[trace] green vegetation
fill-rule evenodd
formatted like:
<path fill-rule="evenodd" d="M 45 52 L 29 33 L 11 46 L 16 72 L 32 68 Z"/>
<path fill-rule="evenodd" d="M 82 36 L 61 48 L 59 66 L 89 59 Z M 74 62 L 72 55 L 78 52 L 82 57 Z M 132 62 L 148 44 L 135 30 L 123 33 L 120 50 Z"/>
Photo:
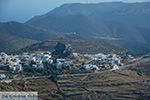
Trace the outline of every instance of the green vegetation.
<path fill-rule="evenodd" d="M 50 77 L 51 81 L 52 81 L 56 83 L 58 82 L 58 78 L 59 79 L 57 75 L 53 75 Z"/>
<path fill-rule="evenodd" d="M 63 94 L 63 91 L 62 90 L 58 90 L 57 93 L 59 94 Z"/>
<path fill-rule="evenodd" d="M 83 85 L 88 85 L 90 83 L 83 82 Z"/>
<path fill-rule="evenodd" d="M 0 86 L 1 89 L 5 89 L 5 87 L 1 85 Z"/>
<path fill-rule="evenodd" d="M 24 70 L 23 74 L 25 74 L 27 76 L 32 76 L 38 73 L 38 70 L 34 69 L 36 68 L 29 67 L 28 67 L 24 68 Z"/>

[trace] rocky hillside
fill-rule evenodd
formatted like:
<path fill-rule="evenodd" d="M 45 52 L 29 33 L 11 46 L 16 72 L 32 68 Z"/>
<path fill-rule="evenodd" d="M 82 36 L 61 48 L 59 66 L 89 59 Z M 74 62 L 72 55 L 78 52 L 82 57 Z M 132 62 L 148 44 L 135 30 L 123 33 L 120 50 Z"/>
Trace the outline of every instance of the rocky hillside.
<path fill-rule="evenodd" d="M 48 13 L 41 16 L 37 16 L 29 22 L 33 22 L 37 20 L 41 19 L 47 16 L 54 15 L 60 16 L 73 15 L 84 15 L 93 17 L 98 19 L 111 20 L 115 20 L 121 22 L 123 22 L 140 26 L 150 28 L 150 19 L 149 21 L 150 13 L 150 2 L 135 3 L 131 3 L 115 2 L 104 2 L 106 3 L 88 4 L 73 3 L 71 4 L 65 4 L 61 6 L 56 8 Z"/>
<path fill-rule="evenodd" d="M 79 40 L 63 39 L 52 39 L 54 40 L 49 40 L 37 43 L 23 49 L 20 51 L 27 51 L 31 52 L 36 51 L 47 51 L 54 50 L 54 49 L 57 44 L 58 43 L 60 42 L 66 44 L 70 44 L 72 48 L 75 51 L 73 52 L 82 53 L 87 53 L 91 54 L 92 52 L 92 54 L 99 53 L 114 53 L 121 54 L 129 52 L 128 50 L 112 45 L 105 43 L 94 42 L 90 42 Z"/>
<path fill-rule="evenodd" d="M 30 45 L 34 43 L 36 43 L 36 41 L 40 41 L 47 40 L 51 39 L 56 38 L 62 37 L 62 34 L 61 33 L 49 31 L 34 27 L 30 25 L 26 25 L 21 23 L 15 22 L 8 22 L 6 23 L 0 23 L 0 53 L 1 51 L 5 52 L 10 53 L 20 50 L 20 49 Z"/>
<path fill-rule="evenodd" d="M 35 27 L 33 27 L 33 26 L 20 23 L 16 22 L 8 22 L 6 23 L 0 23 L 0 33 L 6 34 L 9 35 L 18 37 L 23 38 L 35 40 L 40 41 L 47 40 L 55 38 L 58 38 L 62 36 L 61 33 L 50 31 L 49 31 Z"/>
<path fill-rule="evenodd" d="M 4 34 L 0 34 L 0 52 L 12 53 L 17 51 L 24 47 L 25 47 L 37 42 L 37 41 L 32 40 L 28 39 L 21 38 L 8 35 Z"/>
<path fill-rule="evenodd" d="M 149 47 L 150 43 L 150 19 L 149 21 L 150 13 L 150 4 L 149 2 L 141 3 L 128 3 L 116 2 L 112 2 L 110 3 L 88 4 L 81 4 L 77 3 L 73 4 L 65 4 L 51 11 L 46 14 L 39 16 L 37 16 L 27 22 L 27 24 L 28 24 L 45 29 L 59 32 L 63 32 L 68 33 L 68 34 L 64 36 L 71 39 L 80 39 L 89 41 L 93 41 L 111 43 L 125 48 L 139 53 L 146 52 L 150 49 Z"/>

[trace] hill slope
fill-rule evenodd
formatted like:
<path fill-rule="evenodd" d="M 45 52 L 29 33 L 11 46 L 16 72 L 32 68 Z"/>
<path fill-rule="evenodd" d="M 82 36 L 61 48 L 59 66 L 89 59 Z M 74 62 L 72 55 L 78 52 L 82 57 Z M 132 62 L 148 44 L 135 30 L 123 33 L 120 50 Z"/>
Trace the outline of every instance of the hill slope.
<path fill-rule="evenodd" d="M 69 4 L 65 4 L 59 7 L 58 7 L 44 15 L 37 17 L 34 18 L 34 21 L 40 19 L 40 18 L 44 18 L 45 16 L 54 15 L 60 16 L 73 15 L 84 15 L 93 17 L 98 19 L 111 20 L 116 20 L 122 22 L 130 23 L 131 24 L 138 25 L 144 27 L 150 28 L 150 19 L 149 21 L 150 13 L 150 2 L 136 3 L 132 3 L 114 2 L 105 2 L 107 3 L 90 4 L 83 4 L 77 3 Z"/>
<path fill-rule="evenodd" d="M 74 50 L 74 52 L 81 53 L 91 53 L 89 54 L 94 53 L 94 54 L 97 53 L 114 53 L 121 54 L 129 52 L 128 50 L 121 48 L 120 48 L 116 46 L 105 43 L 94 42 L 90 42 L 79 40 L 63 39 L 52 39 L 54 40 L 49 40 L 34 44 L 29 47 L 27 47 L 21 50 L 22 51 L 24 51 L 25 50 L 30 52 L 35 51 L 48 51 L 53 50 L 57 43 L 61 42 L 62 43 L 67 44 L 71 44 L 71 45 Z"/>
<path fill-rule="evenodd" d="M 113 2 L 115 3 L 111 3 L 89 4 L 65 4 L 59 7 L 44 15 L 35 17 L 27 22 L 27 24 L 30 24 L 34 26 L 49 30 L 68 33 L 68 34 L 64 36 L 71 39 L 76 39 L 92 41 L 105 42 L 114 44 L 125 48 L 139 53 L 146 52 L 150 49 L 149 44 L 150 46 L 150 32 L 149 25 L 150 21 L 149 19 L 150 15 L 150 11 L 147 9 L 150 9 L 150 4 L 149 2 L 145 3 L 131 3 Z"/>
<path fill-rule="evenodd" d="M 48 30 L 52 30 L 62 32 L 67 32 L 69 33 L 76 32 L 77 35 L 95 36 L 104 37 L 117 38 L 128 40 L 133 40 L 141 42 L 146 42 L 145 38 L 144 38 L 142 33 L 144 33 L 149 36 L 150 29 L 147 29 L 135 26 L 128 24 L 115 21 L 100 21 L 84 15 L 77 15 L 59 16 L 50 15 L 48 16 L 31 23 L 32 25 L 43 28 Z"/>
<path fill-rule="evenodd" d="M 77 15 L 59 16 L 51 15 L 49 16 L 48 16 L 38 20 L 38 21 L 30 23 L 31 24 L 37 27 L 38 27 L 49 30 L 53 30 L 55 31 L 68 33 L 68 34 L 64 36 L 71 39 L 76 39 L 92 41 L 105 42 L 114 44 L 136 52 L 144 52 L 150 49 L 149 47 L 150 37 L 150 33 L 149 35 L 150 29 L 143 28 L 136 26 L 128 24 L 115 21 L 100 21 L 90 17 L 83 15 Z M 137 46 L 137 44 L 139 44 L 138 48 L 136 48 Z M 128 44 L 131 43 L 130 45 Z"/>
<path fill-rule="evenodd" d="M 28 39 L 21 38 L 17 37 L 15 37 L 8 35 L 4 34 L 0 34 L 0 52 L 4 52 L 9 53 L 15 52 L 19 50 L 24 47 L 28 46 L 34 43 L 36 43 L 36 41 Z"/>
<path fill-rule="evenodd" d="M 37 28 L 33 26 L 20 23 L 16 22 L 8 22 L 6 23 L 0 23 L 0 51 L 1 51 L 5 52 L 10 53 L 20 50 L 20 49 L 30 45 L 36 42 L 37 41 L 50 40 L 48 39 L 58 38 L 63 36 L 63 33 L 56 32 L 44 30 L 44 29 Z"/>
<path fill-rule="evenodd" d="M 0 23 L 0 33 L 7 34 L 12 36 L 16 36 L 17 37 L 30 39 L 35 40 L 41 41 L 43 40 L 47 40 L 53 38 L 57 38 L 61 37 L 61 34 L 56 32 L 49 31 L 42 29 L 34 27 L 33 26 L 20 23 L 16 22 L 9 22 L 7 23 Z"/>

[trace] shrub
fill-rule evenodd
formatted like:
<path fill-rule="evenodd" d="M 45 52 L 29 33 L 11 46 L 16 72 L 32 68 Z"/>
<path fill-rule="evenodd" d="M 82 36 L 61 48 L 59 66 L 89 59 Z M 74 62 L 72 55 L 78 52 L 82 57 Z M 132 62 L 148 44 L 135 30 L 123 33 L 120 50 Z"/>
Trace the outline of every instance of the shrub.
<path fill-rule="evenodd" d="M 58 76 L 57 75 L 53 75 L 50 77 L 51 81 L 52 81 L 56 83 L 58 82 Z"/>
<path fill-rule="evenodd" d="M 58 89 L 57 94 L 63 94 L 63 93 L 60 89 L 59 91 Z"/>

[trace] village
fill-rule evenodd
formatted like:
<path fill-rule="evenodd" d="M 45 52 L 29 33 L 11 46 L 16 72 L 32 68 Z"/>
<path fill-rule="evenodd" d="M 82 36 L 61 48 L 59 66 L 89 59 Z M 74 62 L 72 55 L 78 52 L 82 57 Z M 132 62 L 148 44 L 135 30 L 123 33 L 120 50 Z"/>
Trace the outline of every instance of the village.
<path fill-rule="evenodd" d="M 32 53 L 24 52 L 21 54 L 15 54 L 9 55 L 3 52 L 0 53 L 0 70 L 3 70 L 8 71 L 12 73 L 18 73 L 23 72 L 25 68 L 32 68 L 36 70 L 44 70 L 45 66 L 45 64 L 49 66 L 52 66 L 56 69 L 61 71 L 64 67 L 62 66 L 71 67 L 72 69 L 81 70 L 88 70 L 99 71 L 110 70 L 114 70 L 118 69 L 123 65 L 122 61 L 125 60 L 132 60 L 135 58 L 130 55 L 126 56 L 126 58 L 120 57 L 119 55 L 115 54 L 104 54 L 100 53 L 96 54 L 84 54 L 74 53 L 71 47 L 71 45 L 66 45 L 59 43 L 58 44 L 56 47 L 53 51 L 47 51 L 39 53 Z M 0 79 L 8 79 L 7 75 L 3 74 L 0 74 Z M 61 50 L 60 51 L 60 47 L 62 47 L 62 44 L 65 48 Z"/>

